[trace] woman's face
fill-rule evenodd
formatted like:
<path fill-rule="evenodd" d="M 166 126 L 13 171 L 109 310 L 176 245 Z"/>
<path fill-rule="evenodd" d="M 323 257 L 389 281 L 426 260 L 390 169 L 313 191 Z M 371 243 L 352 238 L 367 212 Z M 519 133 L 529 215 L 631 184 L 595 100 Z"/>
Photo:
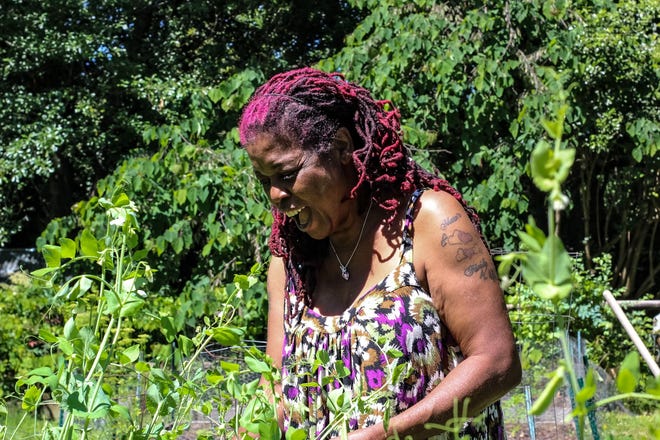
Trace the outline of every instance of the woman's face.
<path fill-rule="evenodd" d="M 354 202 L 348 195 L 355 182 L 355 173 L 352 166 L 350 136 L 347 143 L 343 138 L 348 134 L 340 129 L 337 140 L 329 153 L 321 155 L 313 151 L 304 150 L 300 145 L 288 143 L 268 134 L 261 134 L 253 142 L 245 147 L 252 163 L 256 177 L 260 180 L 272 204 L 286 215 L 294 220 L 299 229 L 316 239 L 326 238 L 344 227 Z"/>

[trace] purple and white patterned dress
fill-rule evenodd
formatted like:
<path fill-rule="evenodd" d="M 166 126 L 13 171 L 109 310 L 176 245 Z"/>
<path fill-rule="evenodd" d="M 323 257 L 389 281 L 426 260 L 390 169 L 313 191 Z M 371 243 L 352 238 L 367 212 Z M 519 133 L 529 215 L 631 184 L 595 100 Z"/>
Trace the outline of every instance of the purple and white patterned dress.
<path fill-rule="evenodd" d="M 379 283 L 356 299 L 342 315 L 325 317 L 298 301 L 290 282 L 285 302 L 285 337 L 283 350 L 282 389 L 286 425 L 288 429 L 300 428 L 307 432 L 308 439 L 326 439 L 339 435 L 343 425 L 352 430 L 373 425 L 407 409 L 425 397 L 462 359 L 461 351 L 439 317 L 428 292 L 423 289 L 416 277 L 412 262 L 413 253 L 411 231 L 413 207 L 422 191 L 417 191 L 412 196 L 407 210 L 403 233 L 402 257 L 398 266 Z M 460 423 L 462 437 L 474 439 L 505 439 L 500 406 L 498 402 L 486 408 L 479 417 Z M 445 433 L 433 439 L 453 438 L 454 434 Z M 342 400 L 338 394 L 346 394 Z"/>

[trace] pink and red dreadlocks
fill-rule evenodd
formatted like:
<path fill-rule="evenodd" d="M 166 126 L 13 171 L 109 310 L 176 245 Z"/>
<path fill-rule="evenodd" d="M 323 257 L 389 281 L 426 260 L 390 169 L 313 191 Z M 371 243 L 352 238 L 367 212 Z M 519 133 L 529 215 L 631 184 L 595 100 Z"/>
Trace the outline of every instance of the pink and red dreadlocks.
<path fill-rule="evenodd" d="M 336 130 L 345 126 L 350 132 L 354 142 L 353 161 L 359 178 L 350 196 L 357 197 L 358 191 L 364 186 L 375 203 L 390 214 L 390 221 L 395 217 L 400 204 L 407 201 L 406 195 L 421 187 L 449 192 L 464 206 L 473 223 L 479 228 L 477 215 L 465 203 L 459 193 L 444 180 L 424 170 L 412 160 L 402 141 L 399 112 L 387 101 L 374 100 L 368 90 L 344 80 L 343 74 L 322 72 L 311 68 L 303 68 L 276 75 L 258 89 L 244 109 L 239 124 L 241 145 L 247 145 L 261 133 L 267 133 L 322 154 L 331 148 Z M 327 240 L 316 241 L 298 230 L 293 222 L 280 212 L 273 208 L 274 219 L 269 244 L 272 254 L 283 257 L 286 262 L 299 299 L 307 302 L 309 296 L 304 293 L 313 290 L 314 267 L 319 257 L 327 254 Z"/>

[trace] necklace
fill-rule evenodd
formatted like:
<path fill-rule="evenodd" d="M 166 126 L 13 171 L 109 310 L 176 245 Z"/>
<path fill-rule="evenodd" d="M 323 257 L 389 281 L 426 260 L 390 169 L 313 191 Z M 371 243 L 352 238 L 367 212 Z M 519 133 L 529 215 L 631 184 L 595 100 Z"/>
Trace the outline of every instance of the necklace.
<path fill-rule="evenodd" d="M 342 278 L 347 281 L 349 280 L 350 276 L 348 269 L 348 267 L 356 251 L 359 246 L 366 224 L 368 218 L 373 204 L 373 199 L 372 199 L 366 214 L 356 243 L 354 248 L 346 263 L 344 265 L 341 261 L 333 245 L 331 240 L 329 238 L 329 243 L 332 250 L 338 262 L 340 269 Z"/>

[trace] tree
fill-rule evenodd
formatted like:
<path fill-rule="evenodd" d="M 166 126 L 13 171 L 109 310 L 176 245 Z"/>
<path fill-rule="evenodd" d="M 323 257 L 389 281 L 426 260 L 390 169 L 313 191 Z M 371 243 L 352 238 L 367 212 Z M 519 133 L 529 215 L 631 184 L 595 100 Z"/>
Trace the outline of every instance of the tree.
<path fill-rule="evenodd" d="M 535 190 L 528 176 L 528 162 L 532 147 L 544 132 L 544 121 L 558 104 L 559 96 L 569 104 L 566 142 L 577 149 L 577 166 L 567 186 L 574 202 L 561 221 L 570 250 L 585 252 L 588 266 L 593 258 L 605 252 L 614 254 L 617 284 L 626 286 L 631 297 L 637 297 L 655 287 L 654 280 L 660 271 L 658 225 L 660 218 L 658 150 L 660 136 L 657 25 L 660 9 L 658 3 L 644 0 L 623 2 L 499 1 L 492 2 L 368 1 L 354 2 L 370 13 L 349 37 L 344 50 L 319 64 L 325 70 L 342 70 L 349 79 L 361 82 L 378 96 L 391 99 L 404 116 L 404 132 L 420 158 L 438 169 L 465 194 L 482 216 L 490 245 L 512 250 L 512 230 L 519 229 L 529 213 L 540 219 L 545 215 L 543 196 Z"/>
<path fill-rule="evenodd" d="M 255 66 L 262 76 L 291 65 L 306 64 L 332 53 L 361 16 L 341 1 L 327 2 L 314 7 L 300 0 L 267 2 L 241 1 L 215 2 L 208 0 L 166 2 L 113 0 L 107 1 L 25 0 L 4 3 L 0 52 L 4 64 L 0 89 L 3 104 L 0 114 L 0 245 L 29 246 L 52 218 L 67 214 L 74 202 L 92 196 L 95 182 L 112 171 L 122 159 L 132 154 L 155 153 L 160 147 L 157 142 L 142 143 L 142 133 L 147 127 L 171 124 L 192 108 L 190 98 L 201 87 L 216 86 L 248 66 Z M 217 142 L 235 123 L 238 109 L 226 107 L 211 115 L 214 125 L 210 141 Z"/>
<path fill-rule="evenodd" d="M 27 59 L 25 65 L 11 64 L 5 71 L 4 91 L 10 101 L 16 98 L 15 89 L 25 91 L 22 120 L 13 115 L 20 105 L 5 110 L 1 140 L 9 146 L 1 155 L 14 161 L 0 161 L 1 176 L 10 176 L 9 170 L 24 164 L 20 178 L 0 180 L 1 206 L 7 214 L 0 222 L 0 243 L 32 245 L 39 234 L 38 247 L 73 237 L 84 227 L 101 237 L 104 219 L 95 206 L 121 189 L 140 207 L 141 231 L 139 246 L 156 272 L 151 287 L 154 300 L 162 302 L 163 312 L 175 317 L 176 326 L 194 331 L 198 317 L 218 311 L 227 292 L 223 288 L 236 274 L 248 272 L 255 261 L 263 261 L 270 216 L 261 188 L 254 185 L 244 153 L 237 148 L 235 125 L 240 111 L 258 83 L 277 70 L 313 62 L 336 51 L 361 15 L 342 2 L 326 2 L 317 8 L 301 1 L 252 2 L 248 1 L 138 2 L 117 0 L 84 2 L 24 2 L 9 7 L 7 21 L 14 24 L 5 37 L 3 59 Z M 256 287 L 247 292 L 238 322 L 250 322 L 250 336 L 262 336 L 265 303 L 264 290 Z M 38 127 L 57 135 L 32 138 L 27 135 Z M 40 169 L 25 160 L 38 157 Z"/>

